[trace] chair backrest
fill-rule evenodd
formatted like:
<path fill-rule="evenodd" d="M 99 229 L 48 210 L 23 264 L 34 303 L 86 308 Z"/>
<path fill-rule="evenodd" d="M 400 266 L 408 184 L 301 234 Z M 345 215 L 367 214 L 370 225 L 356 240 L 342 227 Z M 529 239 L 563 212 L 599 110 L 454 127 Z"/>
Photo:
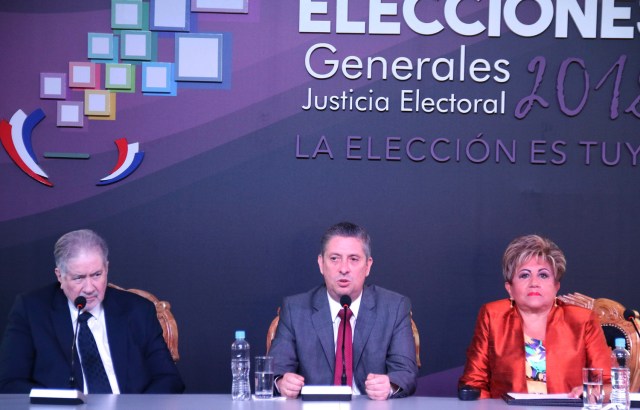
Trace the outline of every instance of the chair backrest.
<path fill-rule="evenodd" d="M 579 293 L 573 293 L 557 297 L 567 304 L 581 306 L 593 310 L 596 314 L 603 329 L 608 345 L 613 349 L 615 338 L 624 338 L 626 342 L 626 348 L 630 353 L 630 391 L 638 391 L 640 388 L 640 339 L 632 323 L 624 318 L 625 307 L 612 299 L 600 298 L 595 299 Z"/>
<path fill-rule="evenodd" d="M 272 321 L 268 329 L 266 339 L 266 351 L 268 355 L 272 342 L 275 337 L 276 332 L 279 321 L 280 307 L 278 307 L 277 312 L 275 317 Z M 411 323 L 413 336 L 416 352 L 416 363 L 419 369 L 421 367 L 420 352 L 420 340 L 419 333 L 417 327 L 411 316 Z M 412 317 L 412 311 L 411 314 Z"/>
<path fill-rule="evenodd" d="M 163 333 L 163 337 L 171 354 L 173 361 L 177 363 L 179 359 L 178 344 L 178 329 L 176 321 L 171 311 L 171 306 L 169 302 L 165 301 L 161 301 L 154 295 L 147 291 L 138 289 L 125 289 L 109 282 L 108 286 L 117 289 L 134 293 L 151 301 L 155 306 L 158 320 L 161 326 Z"/>

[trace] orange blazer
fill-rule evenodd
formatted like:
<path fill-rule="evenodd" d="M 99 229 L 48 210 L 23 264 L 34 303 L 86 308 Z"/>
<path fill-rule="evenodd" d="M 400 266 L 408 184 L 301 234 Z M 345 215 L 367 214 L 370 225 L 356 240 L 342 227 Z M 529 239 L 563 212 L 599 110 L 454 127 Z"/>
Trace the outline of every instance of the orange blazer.
<path fill-rule="evenodd" d="M 516 307 L 512 308 L 508 298 L 483 305 L 479 313 L 472 341 L 467 351 L 467 358 L 463 375 L 459 381 L 459 385 L 468 385 L 481 389 L 481 398 L 500 398 L 504 393 L 513 392 L 526 393 L 524 338 L 521 317 Z M 568 393 L 572 388 L 582 385 L 581 368 L 586 367 L 604 368 L 604 384 L 610 384 L 610 349 L 607 345 L 605 337 L 597 318 L 591 310 L 580 307 L 568 305 L 558 301 L 549 313 L 544 343 L 546 351 L 547 385 L 548 393 Z"/>

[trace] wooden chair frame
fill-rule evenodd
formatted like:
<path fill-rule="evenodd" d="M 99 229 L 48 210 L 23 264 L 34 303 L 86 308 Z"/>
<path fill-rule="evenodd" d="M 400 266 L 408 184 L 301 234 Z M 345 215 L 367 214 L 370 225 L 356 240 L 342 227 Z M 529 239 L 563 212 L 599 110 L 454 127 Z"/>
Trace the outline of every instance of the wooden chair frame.
<path fill-rule="evenodd" d="M 625 336 L 627 348 L 630 353 L 630 391 L 637 392 L 640 388 L 640 339 L 632 323 L 624 318 L 625 307 L 619 303 L 613 300 L 604 298 L 594 298 L 578 293 L 573 293 L 557 297 L 567 304 L 584 307 L 593 310 L 596 314 L 603 328 L 606 333 L 608 327 L 613 328 Z M 611 348 L 613 341 L 608 341 L 608 344 Z M 636 325 L 640 325 L 640 323 L 636 320 Z"/>

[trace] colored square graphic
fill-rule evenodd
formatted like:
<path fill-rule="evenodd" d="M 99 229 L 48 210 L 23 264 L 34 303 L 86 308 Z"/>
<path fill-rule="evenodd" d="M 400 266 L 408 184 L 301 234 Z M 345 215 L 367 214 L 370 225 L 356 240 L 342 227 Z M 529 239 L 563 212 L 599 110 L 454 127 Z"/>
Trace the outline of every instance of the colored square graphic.
<path fill-rule="evenodd" d="M 193 33 L 188 34 L 176 34 L 175 47 L 176 81 L 189 81 L 218 82 L 222 82 L 222 65 L 223 35 L 219 33 Z"/>
<path fill-rule="evenodd" d="M 111 9 L 111 29 L 142 29 L 143 25 L 143 8 L 141 0 L 112 0 Z"/>
<path fill-rule="evenodd" d="M 110 92 L 106 90 L 85 90 L 84 111 L 85 115 L 103 116 L 107 116 L 111 114 L 110 98 Z"/>
<path fill-rule="evenodd" d="M 57 106 L 57 127 L 83 127 L 84 111 L 84 103 L 80 101 L 58 101 Z"/>
<path fill-rule="evenodd" d="M 128 60 L 141 60 L 146 61 L 151 60 L 151 54 L 152 33 L 149 31 L 121 31 L 121 59 Z"/>
<path fill-rule="evenodd" d="M 204 12 L 227 13 L 248 13 L 248 0 L 191 0 L 191 10 L 195 12 Z"/>
<path fill-rule="evenodd" d="M 109 63 L 105 65 L 105 88 L 110 89 L 131 90 L 134 84 L 133 77 L 135 74 L 135 67 L 131 64 L 115 64 Z"/>
<path fill-rule="evenodd" d="M 109 99 L 110 111 L 109 115 L 88 115 L 87 118 L 91 120 L 112 120 L 112 121 L 116 120 L 116 98 L 117 94 L 114 92 L 110 92 L 109 95 Z"/>
<path fill-rule="evenodd" d="M 97 80 L 96 70 L 97 72 L 96 64 L 91 62 L 69 62 L 69 86 L 76 88 L 95 88 L 97 83 L 96 78 Z"/>
<path fill-rule="evenodd" d="M 143 63 L 142 68 L 142 91 L 149 93 L 171 93 L 175 91 L 174 68 L 174 64 L 170 63 L 157 63 Z"/>
<path fill-rule="evenodd" d="M 189 0 L 150 0 L 150 30 L 163 31 L 189 31 L 190 27 L 190 15 Z"/>
<path fill-rule="evenodd" d="M 40 98 L 45 99 L 66 99 L 67 78 L 67 74 L 63 73 L 40 73 Z"/>
<path fill-rule="evenodd" d="M 114 35 L 110 33 L 88 33 L 88 59 L 101 59 L 112 60 L 114 57 Z"/>

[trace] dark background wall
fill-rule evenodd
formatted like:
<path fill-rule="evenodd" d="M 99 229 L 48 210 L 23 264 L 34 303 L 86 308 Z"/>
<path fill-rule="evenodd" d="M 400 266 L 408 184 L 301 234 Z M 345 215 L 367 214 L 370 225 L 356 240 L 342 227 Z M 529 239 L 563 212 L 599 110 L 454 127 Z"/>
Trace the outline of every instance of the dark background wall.
<path fill-rule="evenodd" d="M 553 26 L 531 39 L 515 35 L 504 24 L 501 37 L 460 36 L 448 28 L 433 36 L 417 36 L 398 16 L 386 19 L 401 22 L 401 35 L 299 33 L 297 1 L 269 2 L 249 0 L 249 14 L 192 14 L 192 30 L 226 33 L 231 70 L 217 86 L 181 84 L 176 97 L 153 97 L 135 93 L 118 93 L 116 121 L 86 121 L 80 130 L 55 127 L 55 101 L 39 99 L 39 73 L 67 71 L 69 61 L 87 61 L 87 32 L 110 32 L 110 1 L 26 1 L 0 4 L 1 78 L 0 118 L 9 119 L 18 108 L 29 113 L 41 107 L 47 116 L 33 132 L 33 148 L 55 187 L 45 187 L 25 175 L 4 152 L 0 153 L 0 330 L 16 294 L 54 280 L 52 250 L 55 239 L 68 230 L 86 227 L 99 231 L 111 246 L 109 281 L 121 286 L 146 289 L 171 302 L 180 330 L 180 368 L 189 392 L 228 392 L 230 385 L 228 357 L 234 329 L 245 329 L 255 354 L 264 353 L 266 330 L 284 296 L 306 290 L 322 281 L 316 262 L 320 236 L 333 223 L 346 219 L 367 226 L 373 239 L 374 264 L 369 281 L 395 290 L 412 298 L 414 319 L 422 335 L 422 393 L 454 394 L 453 384 L 430 388 L 429 377 L 444 371 L 453 380 L 463 363 L 480 304 L 506 296 L 501 278 L 500 258 L 509 241 L 520 234 L 538 233 L 554 239 L 568 256 L 568 270 L 560 291 L 612 298 L 629 307 L 638 308 L 636 249 L 640 239 L 638 169 L 632 153 L 640 146 L 638 114 L 624 112 L 640 94 L 637 28 L 632 39 L 583 39 L 571 23 L 568 38 L 556 38 Z M 466 49 L 466 64 L 475 59 L 509 61 L 507 82 L 459 80 L 435 81 L 427 69 L 423 79 L 347 79 L 339 73 L 327 80 L 313 79 L 305 69 L 304 56 L 312 45 L 327 42 L 339 51 L 314 56 L 314 67 L 321 69 L 320 59 L 371 56 L 447 59 L 460 66 L 462 44 Z M 505 114 L 400 112 L 399 101 L 402 90 L 420 90 L 424 97 L 497 98 L 505 92 Z M 310 88 L 318 96 L 342 94 L 388 96 L 389 112 L 302 110 Z M 124 181 L 104 187 L 94 185 L 112 169 L 117 157 L 113 140 L 122 137 L 139 142 L 146 156 L 140 168 Z M 538 93 L 550 104 L 546 109 L 537 104 L 523 119 L 515 116 L 517 103 L 532 92 L 535 77 L 527 65 L 540 55 L 547 65 Z M 584 92 L 587 96 L 584 108 L 575 116 L 560 109 L 557 78 L 563 61 L 578 59 L 567 71 L 563 94 L 569 107 L 577 107 Z M 462 3 L 458 12 L 465 21 L 487 21 L 487 1 Z M 173 37 L 167 33 L 156 36 L 159 61 L 173 61 Z M 43 159 L 45 151 L 75 151 L 92 153 L 89 161 Z M 419 12 L 424 20 L 442 19 L 444 2 L 421 2 Z M 616 24 L 635 27 L 640 16 L 637 3 L 619 1 L 617 5 L 630 8 L 631 17 Z M 366 20 L 367 1 L 350 1 L 350 18 Z M 519 9 L 523 21 L 535 21 L 538 12 L 534 2 L 523 2 Z M 347 137 L 359 136 L 362 149 L 349 151 L 362 159 L 347 158 Z M 413 137 L 425 139 L 411 145 L 411 155 L 426 155 L 425 160 L 411 160 L 404 147 Z M 511 161 L 496 146 L 499 141 L 516 152 Z M 623 55 L 624 68 L 605 75 Z M 68 100 L 82 100 L 82 92 L 70 90 Z M 448 140 L 435 146 L 437 160 L 431 153 L 431 144 L 439 138 Z M 614 75 L 620 73 L 619 96 L 615 97 Z M 489 156 L 480 143 L 468 144 L 476 138 L 487 142 Z M 329 20 L 335 15 L 335 1 L 329 2 Z M 310 159 L 322 136 L 321 153 Z M 385 155 L 387 141 L 398 148 Z M 532 141 L 544 153 L 532 155 Z"/>

